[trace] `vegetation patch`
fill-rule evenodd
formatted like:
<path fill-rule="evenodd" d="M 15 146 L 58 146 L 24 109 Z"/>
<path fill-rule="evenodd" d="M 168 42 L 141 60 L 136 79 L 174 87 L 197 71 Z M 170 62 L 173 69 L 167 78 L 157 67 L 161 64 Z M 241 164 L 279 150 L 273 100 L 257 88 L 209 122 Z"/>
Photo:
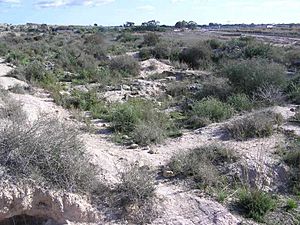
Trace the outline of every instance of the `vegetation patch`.
<path fill-rule="evenodd" d="M 261 138 L 271 136 L 274 132 L 275 126 L 277 125 L 278 126 L 282 124 L 283 120 L 282 114 L 278 114 L 270 111 L 265 111 L 263 112 L 258 112 L 244 117 L 240 119 L 238 119 L 224 126 L 225 131 L 229 134 L 231 138 L 241 141 L 250 139 L 251 138 Z"/>
<path fill-rule="evenodd" d="M 192 150 L 186 153 L 182 153 L 175 156 L 170 161 L 167 166 L 173 172 L 175 176 L 183 178 L 191 178 L 198 186 L 202 187 L 217 186 L 222 183 L 221 174 L 218 166 L 235 161 L 236 157 L 234 156 L 230 150 L 217 146 L 207 146 Z"/>
<path fill-rule="evenodd" d="M 243 212 L 246 217 L 251 218 L 258 222 L 262 222 L 264 221 L 264 217 L 267 213 L 275 208 L 276 204 L 275 200 L 268 194 L 262 191 L 258 190 L 249 190 L 245 189 L 240 192 L 238 196 L 238 200 L 237 204 L 238 206 Z"/>
<path fill-rule="evenodd" d="M 0 165 L 4 168 L 6 173 L 11 176 L 21 178 L 31 178 L 39 183 L 57 187 L 70 191 L 90 191 L 93 187 L 98 172 L 96 167 L 90 163 L 89 157 L 85 152 L 84 146 L 77 136 L 78 134 L 75 129 L 68 125 L 61 123 L 56 119 L 46 117 L 42 117 L 30 124 L 26 119 L 26 115 L 18 105 L 11 103 L 0 110 L 6 113 L 1 113 L 1 119 L 7 121 L 0 127 Z"/>
<path fill-rule="evenodd" d="M 195 102 L 192 106 L 192 108 L 188 113 L 189 119 L 188 117 L 187 124 L 192 128 L 197 128 L 202 127 L 212 122 L 220 122 L 229 118 L 233 115 L 234 111 L 232 107 L 229 105 L 215 98 L 210 97 L 204 99 L 200 101 Z"/>

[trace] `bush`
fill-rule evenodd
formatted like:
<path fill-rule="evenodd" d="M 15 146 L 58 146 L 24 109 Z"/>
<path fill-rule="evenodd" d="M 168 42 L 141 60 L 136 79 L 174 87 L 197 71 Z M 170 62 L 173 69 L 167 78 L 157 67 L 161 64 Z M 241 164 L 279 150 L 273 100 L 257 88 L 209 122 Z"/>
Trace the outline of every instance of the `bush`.
<path fill-rule="evenodd" d="M 250 59 L 254 57 L 268 58 L 268 57 L 270 54 L 271 50 L 271 46 L 269 44 L 265 44 L 260 42 L 251 42 L 251 44 L 248 44 L 245 49 L 245 53 L 244 53 L 246 58 L 250 58 Z"/>
<path fill-rule="evenodd" d="M 117 204 L 123 207 L 127 205 L 136 204 L 134 203 L 140 204 L 144 203 L 152 197 L 154 196 L 155 187 L 154 186 L 154 178 L 150 171 L 144 167 L 132 166 L 130 169 L 121 174 L 121 182 L 117 186 L 115 190 L 117 199 Z"/>
<path fill-rule="evenodd" d="M 131 76 L 138 76 L 140 72 L 140 66 L 139 64 L 133 57 L 129 56 L 119 56 L 112 58 L 110 62 L 109 63 L 109 68 L 113 71 L 115 71 L 121 74 L 126 77 Z"/>
<path fill-rule="evenodd" d="M 227 104 L 220 101 L 220 100 L 213 98 L 206 98 L 202 100 L 197 102 L 196 102 L 192 105 L 192 109 L 190 112 L 190 117 L 197 117 L 200 119 L 206 118 L 213 122 L 220 122 L 231 117 L 233 114 L 233 108 Z"/>
<path fill-rule="evenodd" d="M 213 186 L 220 184 L 220 173 L 216 167 L 225 163 L 232 162 L 236 159 L 228 150 L 217 146 L 207 146 L 192 150 L 186 153 L 179 154 L 175 156 L 173 156 L 167 166 L 173 172 L 175 176 L 185 178 L 191 178 L 202 187 Z"/>
<path fill-rule="evenodd" d="M 279 126 L 283 122 L 283 118 L 281 114 L 279 114 L 269 111 L 266 111 L 262 112 L 258 112 L 248 116 L 236 120 L 231 123 L 224 126 L 224 129 L 227 131 L 231 138 L 238 140 L 246 140 L 250 138 L 261 138 L 270 136 L 273 134 L 275 125 Z"/>
<path fill-rule="evenodd" d="M 118 104 L 114 106 L 110 113 L 109 118 L 111 122 L 111 126 L 115 131 L 127 134 L 138 144 L 143 145 L 147 145 L 151 143 L 159 143 L 170 134 L 174 131 L 173 125 L 171 121 L 165 114 L 160 112 L 156 110 L 154 105 L 148 101 L 137 100 L 133 100 L 122 104 Z"/>
<path fill-rule="evenodd" d="M 272 85 L 262 85 L 262 86 L 258 88 L 257 92 L 253 93 L 254 97 L 256 100 L 264 105 L 270 106 L 275 105 L 280 105 L 284 103 L 285 99 L 284 93 L 280 87 Z"/>
<path fill-rule="evenodd" d="M 270 195 L 259 190 L 244 190 L 239 193 L 238 198 L 238 205 L 243 211 L 246 217 L 251 218 L 258 222 L 263 222 L 264 217 L 269 211 L 274 209 L 276 204 L 275 203 L 275 202 Z"/>
<path fill-rule="evenodd" d="M 287 202 L 286 207 L 285 207 L 287 211 L 288 211 L 298 208 L 298 206 L 297 202 L 293 199 L 288 199 Z"/>
<path fill-rule="evenodd" d="M 179 58 L 180 62 L 183 62 L 187 64 L 191 67 L 195 69 L 200 69 L 198 68 L 205 69 L 206 69 L 211 65 L 212 59 L 211 60 L 212 55 L 212 51 L 209 46 L 205 43 L 201 43 L 196 46 L 190 47 L 185 49 L 179 54 Z"/>
<path fill-rule="evenodd" d="M 96 167 L 89 162 L 89 157 L 85 152 L 84 146 L 78 138 L 76 130 L 66 124 L 62 124 L 56 119 L 45 117 L 30 123 L 25 119 L 20 119 L 20 109 L 13 109 L 15 113 L 4 115 L 9 120 L 0 127 L 0 164 L 6 171 L 8 175 L 24 179 L 31 178 L 40 184 L 53 185 L 56 187 L 62 188 L 68 191 L 90 191 L 94 184 L 97 171 Z"/>
<path fill-rule="evenodd" d="M 144 38 L 143 45 L 150 46 L 154 46 L 159 43 L 160 39 L 158 35 L 155 33 L 148 33 L 144 35 L 143 38 Z"/>
<path fill-rule="evenodd" d="M 210 76 L 209 78 L 201 83 L 202 86 L 200 91 L 196 93 L 196 98 L 201 100 L 202 98 L 209 97 L 213 97 L 217 98 L 221 100 L 226 100 L 229 95 L 231 94 L 232 90 L 231 86 L 228 83 L 228 79 L 220 77 L 218 77 Z"/>
<path fill-rule="evenodd" d="M 252 102 L 246 94 L 236 94 L 229 97 L 227 103 L 232 106 L 235 110 L 240 112 L 243 111 L 248 111 L 252 109 L 253 108 L 253 104 Z"/>
<path fill-rule="evenodd" d="M 260 59 L 254 59 L 250 60 L 246 60 L 238 62 L 234 62 L 230 63 L 224 68 L 223 73 L 227 77 L 234 88 L 236 92 L 241 92 L 245 93 L 249 95 L 254 93 L 261 87 L 267 84 L 272 85 L 278 87 L 284 87 L 286 83 L 284 67 L 280 65 L 275 63 L 271 63 L 266 60 Z"/>

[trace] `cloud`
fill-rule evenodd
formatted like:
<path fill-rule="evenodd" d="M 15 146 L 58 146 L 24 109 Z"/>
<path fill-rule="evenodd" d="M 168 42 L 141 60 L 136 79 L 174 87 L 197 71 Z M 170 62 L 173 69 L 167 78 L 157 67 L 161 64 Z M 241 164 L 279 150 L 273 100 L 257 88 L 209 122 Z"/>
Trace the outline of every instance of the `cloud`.
<path fill-rule="evenodd" d="M 151 5 L 145 5 L 137 7 L 138 10 L 149 11 L 151 11 L 155 10 L 155 7 Z"/>
<path fill-rule="evenodd" d="M 185 0 L 171 0 L 172 3 L 183 2 Z"/>
<path fill-rule="evenodd" d="M 21 0 L 0 0 L 0 4 L 3 4 L 1 3 L 6 4 L 12 6 L 19 6 L 21 4 Z"/>
<path fill-rule="evenodd" d="M 41 8 L 56 8 L 60 7 L 79 6 L 97 6 L 107 4 L 114 2 L 114 0 L 47 0 L 43 1 L 38 1 L 35 5 Z"/>
<path fill-rule="evenodd" d="M 19 0 L 0 0 L 0 3 L 4 3 L 15 4 L 19 4 L 22 2 Z"/>

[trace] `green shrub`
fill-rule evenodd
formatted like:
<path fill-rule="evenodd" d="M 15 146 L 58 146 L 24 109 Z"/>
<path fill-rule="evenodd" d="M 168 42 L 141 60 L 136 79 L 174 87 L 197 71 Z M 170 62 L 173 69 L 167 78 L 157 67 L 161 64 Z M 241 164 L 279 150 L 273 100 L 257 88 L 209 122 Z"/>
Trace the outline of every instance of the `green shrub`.
<path fill-rule="evenodd" d="M 126 43 L 129 42 L 134 42 L 139 39 L 139 37 L 129 32 L 124 32 L 118 36 L 117 39 L 118 41 Z"/>
<path fill-rule="evenodd" d="M 285 207 L 287 211 L 288 211 L 298 208 L 298 206 L 297 202 L 293 199 L 288 199 L 286 205 L 286 207 Z"/>
<path fill-rule="evenodd" d="M 264 216 L 270 211 L 274 209 L 276 205 L 275 201 L 270 195 L 259 190 L 244 190 L 239 193 L 238 198 L 238 205 L 243 211 L 246 217 L 251 218 L 258 222 L 263 222 Z"/>
<path fill-rule="evenodd" d="M 143 36 L 144 39 L 143 44 L 143 45 L 150 46 L 154 46 L 159 43 L 160 39 L 159 37 L 156 33 L 150 32 L 152 33 L 148 33 Z"/>
<path fill-rule="evenodd" d="M 159 143 L 174 132 L 174 126 L 171 120 L 164 113 L 160 112 L 155 108 L 154 104 L 148 101 L 140 100 L 129 100 L 131 101 L 122 104 L 118 104 L 113 107 L 110 112 L 109 119 L 111 122 L 111 126 L 114 131 L 127 134 L 132 138 L 135 143 L 142 145 L 147 145 L 151 143 Z"/>
<path fill-rule="evenodd" d="M 214 186 L 218 185 L 221 181 L 219 172 L 217 168 L 218 165 L 221 165 L 227 162 L 232 162 L 236 159 L 229 150 L 216 146 L 207 146 L 192 150 L 186 153 L 182 153 L 172 157 L 170 161 L 167 166 L 173 172 L 175 176 L 180 177 L 187 178 L 191 178 L 202 187 L 210 186 Z"/>
<path fill-rule="evenodd" d="M 252 42 L 252 43 L 247 45 L 245 49 L 245 53 L 244 53 L 246 58 L 250 58 L 250 59 L 254 57 L 268 58 L 269 55 L 271 51 L 271 46 L 268 44 L 266 44 L 258 42 Z"/>
<path fill-rule="evenodd" d="M 8 46 L 6 44 L 2 43 L 0 43 L 0 56 L 5 56 L 8 52 Z"/>
<path fill-rule="evenodd" d="M 231 86 L 228 83 L 228 79 L 220 77 L 217 77 L 211 76 L 201 83 L 201 86 L 202 84 L 201 90 L 196 93 L 196 98 L 201 100 L 202 98 L 209 97 L 213 97 L 217 98 L 221 100 L 226 100 L 229 95 L 231 94 L 232 90 Z"/>
<path fill-rule="evenodd" d="M 109 68 L 113 71 L 115 71 L 121 74 L 126 77 L 131 76 L 138 76 L 140 71 L 140 67 L 138 61 L 133 58 L 134 57 L 128 56 L 118 56 L 113 58 L 112 58 L 110 62 L 109 63 Z"/>
<path fill-rule="evenodd" d="M 128 133 L 132 132 L 135 128 L 135 127 L 139 122 L 143 116 L 143 107 L 146 106 L 143 102 L 132 101 L 127 103 L 122 104 L 118 104 L 113 107 L 110 113 L 110 117 L 109 119 L 111 122 L 111 126 L 115 131 L 123 133 Z"/>
<path fill-rule="evenodd" d="M 142 60 L 146 60 L 149 59 L 153 57 L 152 52 L 153 51 L 149 48 L 141 48 L 139 52 L 139 56 Z"/>
<path fill-rule="evenodd" d="M 206 118 L 213 122 L 220 122 L 229 118 L 233 115 L 233 108 L 227 104 L 220 101 L 220 100 L 213 98 L 206 98 L 202 100 L 197 102 L 196 102 L 192 105 L 192 109 L 190 112 L 190 117 L 195 116 L 199 118 Z"/>
<path fill-rule="evenodd" d="M 241 111 L 247 111 L 251 110 L 254 106 L 253 107 L 253 103 L 246 94 L 236 94 L 229 97 L 227 103 L 232 106 L 235 110 L 240 112 Z"/>
<path fill-rule="evenodd" d="M 234 88 L 236 92 L 241 92 L 245 93 L 249 95 L 256 91 L 261 87 L 266 84 L 275 86 L 280 87 L 284 87 L 286 83 L 284 67 L 280 65 L 275 63 L 271 63 L 266 60 L 262 59 L 253 59 L 251 60 L 246 60 L 238 62 L 234 62 L 230 63 L 224 68 L 223 73 L 229 80 L 231 84 Z"/>
<path fill-rule="evenodd" d="M 231 123 L 224 126 L 224 128 L 233 139 L 240 140 L 246 140 L 252 138 L 261 138 L 271 136 L 274 132 L 274 126 L 277 125 L 277 126 L 282 124 L 283 120 L 283 118 L 281 114 L 279 114 L 269 111 L 265 112 L 258 112 L 248 116 L 236 120 Z"/>
<path fill-rule="evenodd" d="M 207 69 L 211 65 L 212 59 L 212 51 L 209 46 L 205 43 L 199 43 L 198 45 L 184 49 L 179 55 L 179 60 L 187 64 L 192 68 L 197 69 L 201 68 L 202 69 Z"/>

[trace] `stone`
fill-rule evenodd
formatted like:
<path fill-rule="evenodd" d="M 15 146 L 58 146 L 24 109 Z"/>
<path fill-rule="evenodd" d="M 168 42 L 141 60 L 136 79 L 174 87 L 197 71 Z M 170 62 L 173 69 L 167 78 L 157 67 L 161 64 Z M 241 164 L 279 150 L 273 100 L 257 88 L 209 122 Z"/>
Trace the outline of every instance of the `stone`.
<path fill-rule="evenodd" d="M 130 149 L 136 149 L 140 146 L 139 145 L 134 143 L 132 144 L 127 148 Z"/>
<path fill-rule="evenodd" d="M 150 154 L 157 154 L 157 151 L 152 149 L 151 149 L 147 152 Z"/>
<path fill-rule="evenodd" d="M 163 170 L 163 177 L 166 178 L 170 178 L 175 176 L 174 172 L 170 170 Z"/>

